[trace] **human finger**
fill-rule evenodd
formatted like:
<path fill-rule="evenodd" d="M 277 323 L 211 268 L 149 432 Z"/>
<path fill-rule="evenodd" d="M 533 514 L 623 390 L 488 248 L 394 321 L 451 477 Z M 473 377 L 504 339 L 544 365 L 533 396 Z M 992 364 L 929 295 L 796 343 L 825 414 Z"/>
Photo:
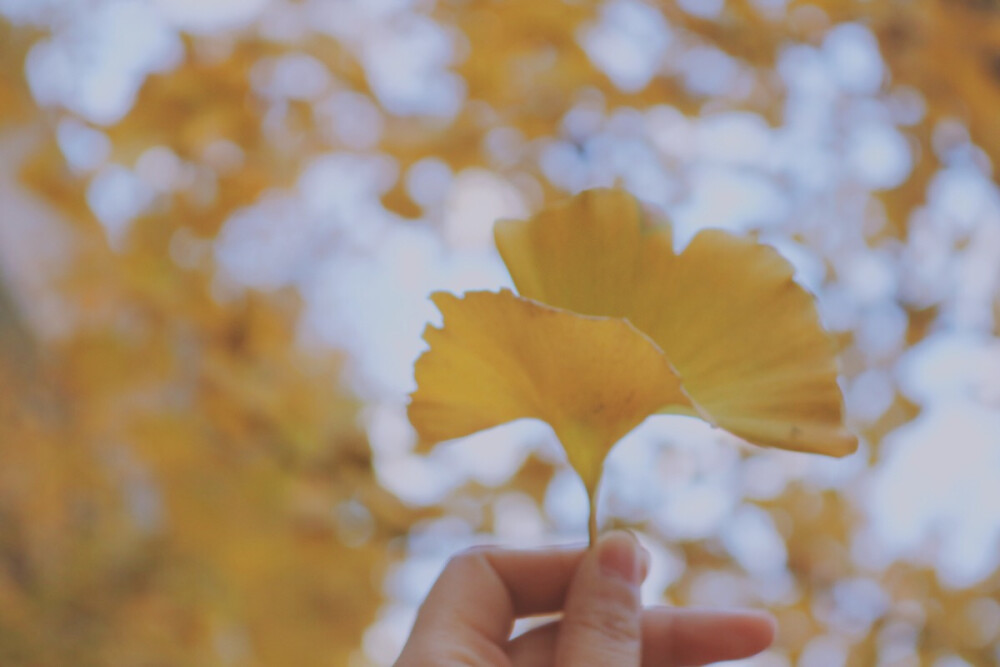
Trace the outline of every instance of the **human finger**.
<path fill-rule="evenodd" d="M 633 534 L 622 531 L 613 531 L 602 536 L 594 548 L 583 557 L 568 591 L 561 628 L 556 637 L 554 664 L 561 667 L 580 667 L 614 665 L 625 667 L 637 667 L 640 663 L 641 609 L 639 587 L 642 577 L 643 551 Z"/>
<path fill-rule="evenodd" d="M 497 664 L 517 617 L 559 611 L 563 606 L 570 583 L 584 554 L 583 548 L 518 551 L 479 547 L 456 555 L 448 562 L 419 611 L 408 641 L 397 663 L 398 667 L 422 664 L 445 664 L 462 659 L 474 660 L 484 664 Z"/>
<path fill-rule="evenodd" d="M 775 631 L 774 620 L 769 614 L 755 611 L 724 611 L 683 609 L 668 607 L 651 607 L 643 610 L 641 620 L 641 667 L 685 667 L 748 657 L 757 654 L 772 643 Z M 556 642 L 561 626 L 561 621 L 553 621 L 519 636 L 508 643 L 507 654 L 514 667 L 541 667 L 554 664 Z"/>

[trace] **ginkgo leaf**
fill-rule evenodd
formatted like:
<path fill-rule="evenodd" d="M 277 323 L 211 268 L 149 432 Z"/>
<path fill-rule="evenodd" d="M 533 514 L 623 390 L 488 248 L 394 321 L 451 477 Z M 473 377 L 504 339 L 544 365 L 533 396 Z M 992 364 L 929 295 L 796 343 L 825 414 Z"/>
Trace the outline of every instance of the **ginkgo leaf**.
<path fill-rule="evenodd" d="M 839 456 L 855 451 L 856 439 L 845 429 L 834 346 L 821 325 L 811 296 L 793 280 L 793 268 L 772 247 L 719 230 L 702 231 L 679 256 L 673 250 L 668 227 L 645 226 L 641 209 L 633 197 L 618 190 L 591 190 L 525 221 L 503 221 L 495 228 L 496 243 L 521 295 L 581 314 L 626 318 L 658 344 L 683 380 L 684 389 L 707 420 L 755 444 Z"/>
<path fill-rule="evenodd" d="M 543 210 L 530 220 L 501 220 L 494 227 L 496 245 L 521 296 L 581 314 L 624 318 L 631 309 L 635 286 L 642 266 L 641 255 L 647 243 L 663 245 L 665 254 L 671 252 L 669 235 L 653 233 L 648 241 L 642 231 L 642 212 L 636 200 L 623 192 L 612 190 L 588 190 L 564 202 Z M 654 261 L 647 264 L 654 267 L 667 265 Z"/>
<path fill-rule="evenodd" d="M 793 280 L 793 267 L 772 247 L 716 229 L 700 232 L 677 258 L 669 281 L 657 286 L 649 285 L 642 292 L 649 297 L 644 308 L 631 312 L 632 320 L 664 349 L 684 379 L 684 387 L 717 425 L 754 444 L 842 457 L 856 450 L 858 440 L 845 428 L 842 394 L 837 382 L 838 370 L 834 343 L 822 328 L 811 296 Z M 667 313 L 659 312 L 656 304 L 661 302 Z"/>
<path fill-rule="evenodd" d="M 469 292 L 461 298 L 442 292 L 431 296 L 443 315 L 442 328 L 427 327 L 424 337 L 430 347 L 415 364 L 417 387 L 409 407 L 409 417 L 421 438 L 434 442 L 455 438 L 522 418 L 536 418 L 550 423 L 566 450 L 568 458 L 593 496 L 605 456 L 612 445 L 656 410 L 671 404 L 690 405 L 670 364 L 652 341 L 624 320 L 579 315 L 524 299 L 506 290 L 499 292 Z"/>

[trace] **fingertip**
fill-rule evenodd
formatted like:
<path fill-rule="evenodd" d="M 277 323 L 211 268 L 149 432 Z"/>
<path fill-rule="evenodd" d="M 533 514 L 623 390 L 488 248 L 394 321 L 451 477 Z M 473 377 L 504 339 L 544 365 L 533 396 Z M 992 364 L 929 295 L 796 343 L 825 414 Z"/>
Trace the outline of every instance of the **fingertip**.
<path fill-rule="evenodd" d="M 775 639 L 776 623 L 772 615 L 766 612 L 754 610 L 735 610 L 729 611 L 702 609 L 685 609 L 666 607 L 653 607 L 647 609 L 643 617 L 643 665 L 663 664 L 663 660 L 670 660 L 677 665 L 697 665 L 713 662 L 746 658 L 757 654 L 769 647 Z"/>
<path fill-rule="evenodd" d="M 726 613 L 727 618 L 724 623 L 728 630 L 728 638 L 726 643 L 731 656 L 737 657 L 748 657 L 756 654 L 768 648 L 774 641 L 776 634 L 777 624 L 775 619 L 770 613 L 759 610 L 740 610 Z"/>
<path fill-rule="evenodd" d="M 758 610 L 747 610 L 735 614 L 734 623 L 736 634 L 744 639 L 745 644 L 744 649 L 751 655 L 764 650 L 770 646 L 775 640 L 777 631 L 777 622 L 774 616 L 766 611 Z"/>

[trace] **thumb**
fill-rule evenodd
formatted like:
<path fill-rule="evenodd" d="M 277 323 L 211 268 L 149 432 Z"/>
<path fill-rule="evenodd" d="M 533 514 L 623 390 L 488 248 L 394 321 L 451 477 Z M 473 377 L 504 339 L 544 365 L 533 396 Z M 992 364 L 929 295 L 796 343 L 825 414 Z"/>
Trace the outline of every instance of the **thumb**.
<path fill-rule="evenodd" d="M 648 555 L 631 533 L 614 531 L 601 537 L 596 546 L 585 555 L 569 588 L 556 649 L 556 665 L 577 667 L 615 665 L 626 667 L 639 667 L 641 655 L 641 605 L 639 587 L 648 565 Z"/>

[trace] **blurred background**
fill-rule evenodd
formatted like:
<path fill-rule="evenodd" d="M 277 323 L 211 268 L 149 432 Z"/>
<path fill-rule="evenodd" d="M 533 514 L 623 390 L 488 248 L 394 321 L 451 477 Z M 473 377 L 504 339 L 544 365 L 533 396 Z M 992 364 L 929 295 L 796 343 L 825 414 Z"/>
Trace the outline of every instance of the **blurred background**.
<path fill-rule="evenodd" d="M 776 647 L 742 664 L 757 667 L 962 667 L 1000 664 L 1000 199 L 993 162 L 1000 152 L 1000 2 L 977 0 L 0 0 L 0 664 L 14 666 L 391 665 L 417 606 L 450 553 L 471 544 L 542 545 L 585 540 L 587 497 L 546 426 L 520 422 L 418 454 L 404 411 L 423 326 L 437 317 L 427 294 L 510 284 L 490 239 L 496 217 L 521 216 L 588 186 L 620 184 L 670 217 L 680 246 L 704 226 L 754 233 L 788 257 L 840 345 L 849 424 L 863 439 L 859 453 L 841 460 L 753 448 L 692 419 L 655 417 L 625 439 L 608 458 L 599 515 L 604 526 L 632 526 L 654 556 L 645 598 L 680 605 L 762 607 L 778 616 Z"/>

